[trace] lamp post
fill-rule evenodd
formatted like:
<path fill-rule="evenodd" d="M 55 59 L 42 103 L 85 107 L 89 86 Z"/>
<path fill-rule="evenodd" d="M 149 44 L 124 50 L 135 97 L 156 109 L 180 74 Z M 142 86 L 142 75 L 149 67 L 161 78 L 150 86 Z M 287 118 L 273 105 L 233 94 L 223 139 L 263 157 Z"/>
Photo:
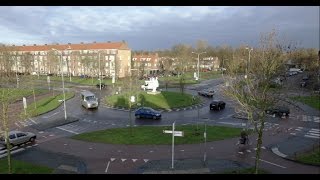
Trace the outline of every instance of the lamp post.
<path fill-rule="evenodd" d="M 100 52 L 98 52 L 98 56 L 99 70 L 99 76 L 100 88 L 100 92 L 101 90 L 101 75 L 100 62 Z"/>
<path fill-rule="evenodd" d="M 247 78 L 248 74 L 248 70 L 250 62 L 250 52 L 254 49 L 252 48 L 247 47 L 245 48 L 249 51 L 249 55 L 247 63 L 246 72 L 245 78 Z"/>
<path fill-rule="evenodd" d="M 192 52 L 193 54 L 197 54 L 198 56 L 197 70 L 198 72 L 198 79 L 200 79 L 199 70 L 199 60 L 200 54 L 207 53 L 205 52 L 198 53 Z"/>
<path fill-rule="evenodd" d="M 64 80 L 64 76 L 62 64 L 62 52 L 60 52 L 60 64 L 61 73 L 62 81 L 63 91 L 63 95 L 64 99 L 63 97 L 64 107 L 64 115 L 66 121 L 67 119 L 66 107 L 65 98 L 66 100 L 65 95 Z M 52 48 L 53 51 L 59 52 L 57 49 Z M 71 49 L 70 47 L 65 50 L 67 50 Z"/>

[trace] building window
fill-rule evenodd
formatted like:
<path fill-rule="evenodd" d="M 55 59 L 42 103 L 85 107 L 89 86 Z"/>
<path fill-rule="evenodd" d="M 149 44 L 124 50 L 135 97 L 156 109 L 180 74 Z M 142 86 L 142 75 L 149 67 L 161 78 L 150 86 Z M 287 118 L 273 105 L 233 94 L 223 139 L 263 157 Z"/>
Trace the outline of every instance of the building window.
<path fill-rule="evenodd" d="M 122 59 L 120 55 L 119 58 L 120 61 Z"/>
<path fill-rule="evenodd" d="M 108 56 L 105 56 L 105 60 L 108 60 Z"/>

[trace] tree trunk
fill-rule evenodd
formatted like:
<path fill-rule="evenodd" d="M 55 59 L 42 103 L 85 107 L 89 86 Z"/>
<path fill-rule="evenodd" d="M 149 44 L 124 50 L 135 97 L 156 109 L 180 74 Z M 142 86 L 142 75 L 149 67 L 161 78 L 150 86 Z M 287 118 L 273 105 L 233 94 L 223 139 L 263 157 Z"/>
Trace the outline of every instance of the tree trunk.
<path fill-rule="evenodd" d="M 8 156 L 7 155 L 8 169 L 8 174 L 11 174 L 11 146 L 9 140 L 9 136 L 8 119 L 8 102 L 9 104 L 8 100 L 5 100 L 6 97 L 4 92 L 6 91 L 4 90 L 2 90 L 2 119 L 1 119 L 2 121 L 5 134 L 6 144 L 7 148 L 7 152 Z"/>
<path fill-rule="evenodd" d="M 256 154 L 255 167 L 254 171 L 256 171 L 253 173 L 258 174 L 258 169 L 259 163 L 261 152 L 262 140 L 264 125 L 265 121 L 264 123 L 264 119 L 261 119 L 261 125 L 259 129 L 258 127 L 258 137 L 257 144 L 256 148 L 257 148 Z"/>

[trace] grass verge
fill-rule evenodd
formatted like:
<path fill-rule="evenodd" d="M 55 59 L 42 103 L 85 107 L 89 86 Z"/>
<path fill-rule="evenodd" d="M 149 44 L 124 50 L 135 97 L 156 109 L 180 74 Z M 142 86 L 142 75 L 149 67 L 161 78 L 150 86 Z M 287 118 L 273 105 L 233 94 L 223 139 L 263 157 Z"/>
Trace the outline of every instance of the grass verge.
<path fill-rule="evenodd" d="M 12 165 L 12 173 L 15 174 L 51 174 L 53 171 L 53 169 L 48 167 L 44 166 L 37 165 L 22 161 L 12 159 L 11 161 Z M 7 159 L 6 158 L 0 160 L 0 174 L 6 174 L 8 171 Z"/>
<path fill-rule="evenodd" d="M 296 160 L 307 164 L 318 165 L 319 167 L 320 163 L 320 148 L 315 149 L 317 150 L 304 154 L 300 155 L 296 158 Z"/>
<path fill-rule="evenodd" d="M 85 133 L 73 136 L 72 138 L 74 139 L 92 142 L 97 142 L 111 144 L 116 144 L 139 145 L 168 145 L 172 143 L 172 135 L 163 133 L 163 130 L 170 130 L 173 128 L 170 126 L 142 126 L 138 127 L 132 127 L 132 137 L 130 134 L 130 128 L 117 128 L 98 131 Z M 204 131 L 204 125 L 196 125 L 188 125 L 184 126 L 176 126 L 175 130 L 184 132 L 184 137 L 175 137 L 175 144 L 187 144 L 204 143 L 204 139 L 203 135 Z M 217 126 L 207 126 L 207 142 L 221 140 L 229 138 L 238 137 L 242 129 L 240 128 L 236 128 Z"/>
<path fill-rule="evenodd" d="M 148 94 L 144 92 L 139 93 L 138 97 L 135 104 L 139 103 L 143 106 L 149 107 L 157 109 L 165 109 L 183 107 L 191 106 L 191 105 L 199 103 L 200 101 L 199 97 L 195 97 L 195 101 L 193 101 L 193 96 L 189 94 L 183 94 L 179 92 L 175 92 L 163 91 L 159 94 L 155 95 Z M 129 95 L 127 94 L 123 94 L 119 95 L 116 95 L 110 96 L 106 98 L 106 102 L 108 105 L 115 106 L 119 106 L 127 108 L 129 107 Z"/>
<path fill-rule="evenodd" d="M 314 95 L 316 96 L 301 96 L 291 97 L 291 99 L 298 101 L 299 101 L 312 107 L 316 109 L 320 110 L 320 96 L 318 95 Z"/>
<path fill-rule="evenodd" d="M 254 174 L 254 167 L 250 167 L 252 168 L 245 168 L 241 169 L 229 170 L 224 171 L 220 174 Z M 258 174 L 270 174 L 269 172 L 262 169 L 258 169 Z"/>

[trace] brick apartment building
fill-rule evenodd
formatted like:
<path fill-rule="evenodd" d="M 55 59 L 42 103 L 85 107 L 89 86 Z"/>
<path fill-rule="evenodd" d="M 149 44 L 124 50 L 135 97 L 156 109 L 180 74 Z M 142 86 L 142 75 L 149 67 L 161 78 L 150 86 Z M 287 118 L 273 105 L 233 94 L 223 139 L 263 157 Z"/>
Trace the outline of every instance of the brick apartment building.
<path fill-rule="evenodd" d="M 40 74 L 60 74 L 60 60 L 61 54 L 63 60 L 62 67 L 62 71 L 66 74 L 70 73 L 74 76 L 86 75 L 91 76 L 98 76 L 99 66 L 100 64 L 100 70 L 102 75 L 111 76 L 115 74 L 118 77 L 124 77 L 130 74 L 131 64 L 131 51 L 126 42 L 112 42 L 103 42 L 99 43 L 95 42 L 91 43 L 70 44 L 51 44 L 27 46 L 26 45 L 20 46 L 14 46 L 10 47 L 11 54 L 15 63 L 12 63 L 12 70 L 23 73 Z"/>
<path fill-rule="evenodd" d="M 159 62 L 159 58 L 157 53 L 143 53 L 139 54 L 133 54 L 132 57 L 132 68 L 133 70 L 137 70 L 140 75 L 148 75 L 155 74 L 160 71 L 159 70 L 160 65 Z"/>

